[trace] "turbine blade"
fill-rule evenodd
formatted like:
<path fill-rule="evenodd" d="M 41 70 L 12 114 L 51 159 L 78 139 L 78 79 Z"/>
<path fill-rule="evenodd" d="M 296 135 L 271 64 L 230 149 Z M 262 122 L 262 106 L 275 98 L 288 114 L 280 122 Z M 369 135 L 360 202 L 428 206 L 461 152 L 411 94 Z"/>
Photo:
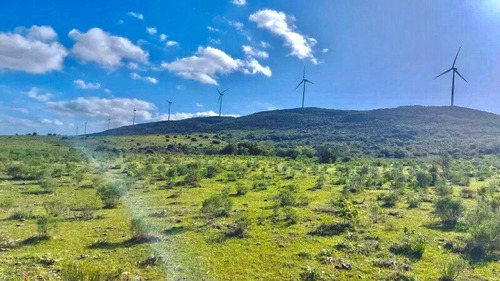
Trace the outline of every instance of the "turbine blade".
<path fill-rule="evenodd" d="M 217 92 L 220 94 L 221 94 L 220 90 L 216 87 Z"/>
<path fill-rule="evenodd" d="M 302 80 L 297 86 L 294 90 L 294 91 L 303 83 L 304 83 L 305 80 Z"/>
<path fill-rule="evenodd" d="M 223 94 L 231 88 L 228 88 L 223 91 L 219 93 L 222 94 Z"/>
<path fill-rule="evenodd" d="M 466 82 L 469 82 L 457 71 L 459 70 L 454 71 Z"/>
<path fill-rule="evenodd" d="M 303 79 L 305 79 L 305 66 L 304 64 L 303 73 Z"/>
<path fill-rule="evenodd" d="M 451 68 L 447 70 L 442 73 L 434 78 L 435 79 L 436 79 L 441 76 L 451 71 L 453 69 Z"/>
<path fill-rule="evenodd" d="M 462 46 L 460 46 L 457 52 L 456 56 L 454 60 L 452 68 L 453 67 L 454 67 L 458 57 L 460 51 Z"/>
<path fill-rule="evenodd" d="M 305 82 L 307 82 L 313 84 L 315 84 L 313 82 L 306 79 Z"/>

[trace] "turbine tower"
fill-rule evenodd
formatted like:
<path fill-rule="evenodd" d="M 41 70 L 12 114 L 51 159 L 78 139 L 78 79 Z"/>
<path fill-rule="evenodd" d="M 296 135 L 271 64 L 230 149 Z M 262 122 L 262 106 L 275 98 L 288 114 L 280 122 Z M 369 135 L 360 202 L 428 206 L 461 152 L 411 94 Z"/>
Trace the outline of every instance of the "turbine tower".
<path fill-rule="evenodd" d="M 133 125 L 135 125 L 136 111 L 137 111 L 134 107 L 133 112 Z"/>
<path fill-rule="evenodd" d="M 302 108 L 304 108 L 305 99 L 306 83 L 309 83 L 314 84 L 314 83 L 310 81 L 305 78 L 305 67 L 304 65 L 303 76 L 303 77 L 301 81 L 294 90 L 294 91 L 301 85 L 303 85 L 302 105 Z"/>
<path fill-rule="evenodd" d="M 88 134 L 87 133 L 87 122 L 85 122 L 84 125 L 84 135 Z"/>
<path fill-rule="evenodd" d="M 222 101 L 224 94 L 228 89 L 229 91 L 229 88 L 221 92 L 218 88 L 216 88 L 218 92 L 219 96 L 218 102 L 219 108 L 219 117 L 221 117 L 222 107 Z"/>
<path fill-rule="evenodd" d="M 170 117 L 171 109 L 172 101 L 173 97 L 169 100 L 167 100 L 168 104 L 168 117 L 167 121 L 170 121 Z"/>
<path fill-rule="evenodd" d="M 107 122 L 108 120 L 108 131 L 110 129 L 110 125 L 111 119 L 109 116 Z"/>
<path fill-rule="evenodd" d="M 78 129 L 79 129 L 77 125 L 76 127 L 76 136 L 78 136 Z"/>
<path fill-rule="evenodd" d="M 434 78 L 435 79 L 451 71 L 453 71 L 452 75 L 452 79 L 451 98 L 451 106 L 454 106 L 454 90 L 455 78 L 455 74 L 456 74 L 462 78 L 466 83 L 467 81 L 458 71 L 457 67 L 455 67 L 456 62 L 460 51 L 461 50 L 461 46 L 460 46 L 455 57 L 452 67 Z"/>

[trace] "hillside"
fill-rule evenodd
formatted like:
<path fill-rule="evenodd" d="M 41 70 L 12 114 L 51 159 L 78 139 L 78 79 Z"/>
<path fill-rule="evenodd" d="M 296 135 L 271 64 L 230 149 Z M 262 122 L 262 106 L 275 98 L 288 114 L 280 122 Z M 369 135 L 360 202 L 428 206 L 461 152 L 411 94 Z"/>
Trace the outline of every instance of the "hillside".
<path fill-rule="evenodd" d="M 226 117 L 222 118 L 216 117 L 195 118 L 177 121 L 165 121 L 121 127 L 95 134 L 95 136 L 114 136 L 183 133 L 220 133 L 238 140 L 268 141 L 279 147 L 289 147 L 299 145 L 309 145 L 315 147 L 328 143 L 341 143 L 346 145 L 355 153 L 387 157 L 422 156 L 430 154 L 438 154 L 444 151 L 454 154 L 464 155 L 500 153 L 500 115 L 459 107 L 440 107 L 404 106 L 398 108 L 363 111 L 312 108 L 266 111 L 236 118 Z"/>

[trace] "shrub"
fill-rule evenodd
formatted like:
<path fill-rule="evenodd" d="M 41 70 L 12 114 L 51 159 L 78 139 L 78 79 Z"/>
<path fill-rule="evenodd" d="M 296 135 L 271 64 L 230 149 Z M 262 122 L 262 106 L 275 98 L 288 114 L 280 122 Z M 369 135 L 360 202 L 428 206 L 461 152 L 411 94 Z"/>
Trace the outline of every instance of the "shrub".
<path fill-rule="evenodd" d="M 462 186 L 469 186 L 470 184 L 470 179 L 468 175 L 462 172 L 456 172 L 452 174 L 450 178 L 450 181 L 454 184 Z"/>
<path fill-rule="evenodd" d="M 288 185 L 281 188 L 279 192 L 275 198 L 276 203 L 280 206 L 282 207 L 289 206 L 294 206 L 298 204 L 297 194 L 298 190 L 297 186 L 292 185 Z"/>
<path fill-rule="evenodd" d="M 447 196 L 452 194 L 453 192 L 453 188 L 449 185 L 447 185 L 445 181 L 441 179 L 436 181 L 435 190 L 435 191 L 438 196 Z"/>
<path fill-rule="evenodd" d="M 474 198 L 475 194 L 474 190 L 470 188 L 464 187 L 466 188 L 462 188 L 461 193 L 461 197 L 467 199 Z"/>
<path fill-rule="evenodd" d="M 189 171 L 184 180 L 184 184 L 192 186 L 194 186 L 198 184 L 200 180 L 200 176 L 198 171 L 196 170 L 192 170 L 190 171 Z"/>
<path fill-rule="evenodd" d="M 236 194 L 237 196 L 241 196 L 247 194 L 247 193 L 249 189 L 247 186 L 240 184 L 239 183 L 236 187 Z"/>
<path fill-rule="evenodd" d="M 49 228 L 50 218 L 47 216 L 41 216 L 43 217 L 39 217 L 36 222 L 37 226 L 37 230 L 39 238 L 40 237 L 48 237 L 49 235 Z"/>
<path fill-rule="evenodd" d="M 324 271 L 317 269 L 309 267 L 307 267 L 304 271 L 300 273 L 300 280 L 303 281 L 322 281 L 331 280 L 332 277 L 327 275 Z"/>
<path fill-rule="evenodd" d="M 467 267 L 467 262 L 462 259 L 458 257 L 456 257 L 447 263 L 443 268 L 441 273 L 441 277 L 438 279 L 441 281 L 452 281 L 456 280 L 459 276 Z"/>
<path fill-rule="evenodd" d="M 94 281 L 111 280 L 115 279 L 114 276 L 116 274 L 105 273 L 104 269 L 91 264 L 84 264 L 78 265 L 75 263 L 68 263 L 62 267 L 59 273 L 60 276 L 63 281 Z"/>
<path fill-rule="evenodd" d="M 103 200 L 104 208 L 115 208 L 118 203 L 120 199 L 120 198 L 124 196 L 126 192 L 126 189 L 123 184 L 118 182 L 113 182 L 115 183 L 109 183 L 97 189 L 97 195 L 101 198 L 102 202 Z"/>
<path fill-rule="evenodd" d="M 248 236 L 248 230 L 250 229 L 251 223 L 250 219 L 246 216 L 242 215 L 237 218 L 236 218 L 234 222 L 228 226 L 228 230 L 225 234 L 225 236 L 229 238 L 233 237 L 238 238 L 243 238 Z"/>
<path fill-rule="evenodd" d="M 431 184 L 432 180 L 432 177 L 430 173 L 423 171 L 419 171 L 416 175 L 417 186 L 422 188 L 426 188 L 427 187 Z"/>
<path fill-rule="evenodd" d="M 43 203 L 43 206 L 48 214 L 54 216 L 54 217 L 61 216 L 67 213 L 68 209 L 68 207 L 64 205 L 61 201 L 55 200 L 51 200 Z"/>
<path fill-rule="evenodd" d="M 218 194 L 215 194 L 204 200 L 202 204 L 201 213 L 205 216 L 210 219 L 214 218 L 219 217 L 229 216 L 229 214 L 233 204 L 228 194 L 226 193 L 222 193 Z"/>
<path fill-rule="evenodd" d="M 358 211 L 357 209 L 352 202 L 344 198 L 341 198 L 333 204 L 336 209 L 335 213 L 337 217 L 339 217 L 343 219 L 343 223 L 346 224 L 350 224 L 354 222 L 357 222 L 358 218 Z"/>
<path fill-rule="evenodd" d="M 393 191 L 389 193 L 384 195 L 379 195 L 378 199 L 382 201 L 383 202 L 382 205 L 384 207 L 394 207 L 398 201 L 400 196 L 400 192 L 396 191 Z"/>
<path fill-rule="evenodd" d="M 153 229 L 151 224 L 143 218 L 139 217 L 140 218 L 133 218 L 131 221 L 130 230 L 133 238 L 140 239 L 142 239 L 148 237 Z"/>
<path fill-rule="evenodd" d="M 287 224 L 296 224 L 298 221 L 299 217 L 297 213 L 293 208 L 293 207 L 288 206 L 283 208 L 284 220 Z"/>
<path fill-rule="evenodd" d="M 420 259 L 423 255 L 426 245 L 426 241 L 424 237 L 423 237 L 421 233 L 416 234 L 415 231 L 410 231 L 405 226 L 403 236 L 401 240 L 395 243 L 391 246 L 389 250 L 394 254 L 403 255 L 410 258 Z"/>
<path fill-rule="evenodd" d="M 409 197 L 407 198 L 408 202 L 408 207 L 411 208 L 418 208 L 420 206 L 421 202 L 421 201 L 420 197 L 416 194 L 413 193 L 407 196 Z"/>
<path fill-rule="evenodd" d="M 55 180 L 50 178 L 47 178 L 40 181 L 39 182 L 40 187 L 46 192 L 51 193 L 54 191 L 56 185 L 56 181 Z"/>
<path fill-rule="evenodd" d="M 485 220 L 474 227 L 470 229 L 471 237 L 467 244 L 467 249 L 471 256 L 475 258 L 484 258 L 493 254 L 500 252 L 500 215 L 497 213 L 489 219 Z"/>
<path fill-rule="evenodd" d="M 455 226 L 460 218 L 462 217 L 465 210 L 465 208 L 461 200 L 455 200 L 448 196 L 446 197 L 442 197 L 438 199 L 435 203 L 435 208 L 434 213 L 441 221 L 444 225 L 451 226 Z"/>
<path fill-rule="evenodd" d="M 382 210 L 378 204 L 374 203 L 375 204 L 370 205 L 369 209 L 370 217 L 372 221 L 372 223 L 376 223 L 379 222 L 382 216 Z"/>

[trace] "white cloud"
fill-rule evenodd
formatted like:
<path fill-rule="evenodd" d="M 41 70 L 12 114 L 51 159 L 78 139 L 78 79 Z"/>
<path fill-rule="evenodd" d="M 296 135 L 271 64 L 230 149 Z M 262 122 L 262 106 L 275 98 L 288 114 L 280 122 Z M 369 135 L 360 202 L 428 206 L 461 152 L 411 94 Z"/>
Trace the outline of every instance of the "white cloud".
<path fill-rule="evenodd" d="M 160 81 L 157 78 L 148 76 L 142 76 L 137 73 L 131 73 L 130 76 L 133 80 L 140 80 L 148 82 L 154 84 L 156 84 Z"/>
<path fill-rule="evenodd" d="M 33 87 L 27 92 L 27 96 L 36 100 L 45 102 L 50 100 L 53 96 L 51 93 L 40 94 L 37 88 Z"/>
<path fill-rule="evenodd" d="M 247 45 L 243 45 L 242 47 L 244 52 L 247 56 L 249 56 L 266 59 L 267 58 L 269 57 L 268 53 L 264 51 L 262 51 Z"/>
<path fill-rule="evenodd" d="M 195 103 L 195 106 L 199 108 L 203 108 L 205 106 L 203 104 L 199 103 Z"/>
<path fill-rule="evenodd" d="M 165 34 L 160 34 L 160 41 L 165 41 L 166 40 L 168 36 Z"/>
<path fill-rule="evenodd" d="M 88 82 L 88 83 L 82 80 L 74 80 L 73 82 L 78 88 L 85 89 L 99 89 L 101 85 L 98 83 L 94 83 Z"/>
<path fill-rule="evenodd" d="M 16 28 L 14 33 L 0 33 L 0 71 L 6 69 L 16 71 L 22 71 L 35 74 L 39 74 L 62 69 L 64 59 L 67 54 L 66 48 L 57 42 L 57 33 L 49 26 L 38 26 L 34 25 L 28 29 L 21 27 Z"/>
<path fill-rule="evenodd" d="M 185 86 L 183 85 L 176 85 L 176 89 L 179 90 L 184 90 L 185 88 Z"/>
<path fill-rule="evenodd" d="M 228 23 L 229 25 L 234 27 L 236 29 L 240 31 L 243 29 L 244 25 L 243 23 L 236 21 L 228 21 Z"/>
<path fill-rule="evenodd" d="M 111 90 L 106 88 L 105 90 L 104 88 L 104 92 L 108 94 L 111 94 L 113 92 Z"/>
<path fill-rule="evenodd" d="M 324 48 L 321 50 L 322 53 L 326 53 L 330 50 L 328 48 Z"/>
<path fill-rule="evenodd" d="M 146 30 L 148 34 L 153 35 L 157 33 L 157 29 L 154 27 L 146 27 Z"/>
<path fill-rule="evenodd" d="M 317 42 L 315 39 L 304 35 L 296 31 L 296 27 L 293 23 L 296 19 L 292 16 L 288 16 L 283 12 L 267 9 L 263 9 L 249 16 L 249 20 L 255 22 L 259 28 L 263 28 L 280 37 L 284 40 L 284 44 L 291 49 L 291 55 L 295 56 L 301 59 L 308 59 L 316 65 L 317 60 L 314 56 L 312 48 Z"/>
<path fill-rule="evenodd" d="M 263 48 L 269 48 L 270 46 L 270 44 L 269 43 L 264 41 L 260 41 L 260 46 Z"/>
<path fill-rule="evenodd" d="M 222 30 L 213 27 L 211 26 L 207 26 L 207 30 L 211 31 L 212 32 L 219 32 Z"/>
<path fill-rule="evenodd" d="M 232 0 L 232 2 L 233 4 L 238 6 L 242 6 L 247 4 L 247 1 L 245 0 Z"/>
<path fill-rule="evenodd" d="M 14 110 L 25 114 L 29 113 L 29 110 L 26 108 L 22 108 L 23 107 L 19 108 L 11 108 Z"/>
<path fill-rule="evenodd" d="M 181 58 L 169 63 L 162 63 L 162 67 L 184 78 L 198 81 L 205 84 L 218 85 L 217 79 L 219 75 L 225 75 L 236 71 L 240 71 L 246 74 L 255 74 L 260 73 L 267 76 L 271 76 L 271 72 L 269 67 L 263 67 L 254 59 L 245 61 L 238 59 L 234 59 L 223 51 L 212 47 L 198 47 L 196 54 L 190 57 Z"/>
<path fill-rule="evenodd" d="M 222 43 L 220 39 L 208 38 L 210 39 L 208 39 L 211 44 L 220 45 Z"/>
<path fill-rule="evenodd" d="M 173 120 L 181 120 L 190 118 L 203 117 L 211 117 L 218 116 L 218 113 L 215 112 L 211 110 L 209 111 L 190 113 L 185 113 L 181 112 L 177 113 L 172 113 L 170 119 Z M 168 119 L 168 114 L 162 114 L 154 118 L 155 121 L 163 121 Z M 224 115 L 223 113 L 223 116 L 232 117 L 237 117 L 240 115 Z"/>
<path fill-rule="evenodd" d="M 67 101 L 46 102 L 47 107 L 52 111 L 58 114 L 66 116 L 80 116 L 82 115 L 97 118 L 106 118 L 111 117 L 116 124 L 125 125 L 131 122 L 133 115 L 133 109 L 136 108 L 136 116 L 137 120 L 151 121 L 153 117 L 153 112 L 157 109 L 155 105 L 149 102 L 137 99 L 121 98 L 113 98 L 111 99 L 95 97 L 91 97 L 87 98 L 83 97 L 79 97 L 73 100 Z"/>
<path fill-rule="evenodd" d="M 122 65 L 122 61 L 126 60 L 145 63 L 148 59 L 149 54 L 138 46 L 131 43 L 131 41 L 123 37 L 115 36 L 108 33 L 99 28 L 93 28 L 84 33 L 82 33 L 75 29 L 71 30 L 68 35 L 71 38 L 76 41 L 71 51 L 76 56 L 84 62 L 95 62 L 105 68 L 112 69 Z"/>
<path fill-rule="evenodd" d="M 128 15 L 140 20 L 144 20 L 143 14 L 141 13 L 129 12 Z"/>
<path fill-rule="evenodd" d="M 171 40 L 170 40 L 166 42 L 166 46 L 178 46 L 179 44 L 178 42 Z"/>

